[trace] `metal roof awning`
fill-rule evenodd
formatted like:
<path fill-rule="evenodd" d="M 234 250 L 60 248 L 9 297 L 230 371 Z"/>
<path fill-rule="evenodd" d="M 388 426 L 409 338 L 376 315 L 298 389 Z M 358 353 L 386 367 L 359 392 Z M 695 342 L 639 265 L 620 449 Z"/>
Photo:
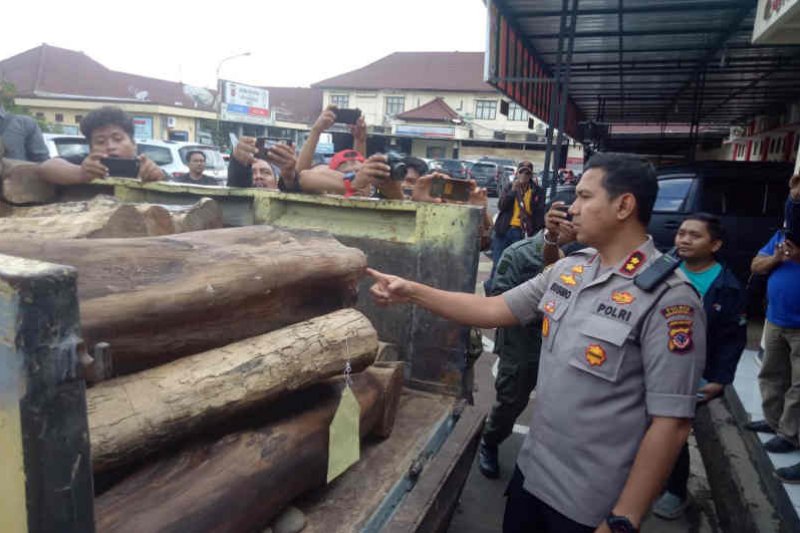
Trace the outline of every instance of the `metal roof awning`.
<path fill-rule="evenodd" d="M 800 44 L 751 44 L 757 0 L 487 0 L 489 11 L 485 79 L 534 114 L 554 126 L 555 105 L 566 100 L 562 129 L 574 137 L 578 121 L 643 123 L 736 124 L 800 98 Z"/>

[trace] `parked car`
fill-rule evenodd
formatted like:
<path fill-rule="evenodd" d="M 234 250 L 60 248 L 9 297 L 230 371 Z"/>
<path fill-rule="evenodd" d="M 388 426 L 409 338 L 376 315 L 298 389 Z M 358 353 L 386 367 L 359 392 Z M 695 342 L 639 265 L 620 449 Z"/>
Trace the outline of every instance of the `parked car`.
<path fill-rule="evenodd" d="M 454 178 L 467 179 L 467 167 L 464 162 L 454 159 L 438 159 L 433 161 L 434 168 L 440 169 Z"/>
<path fill-rule="evenodd" d="M 89 144 L 84 136 L 80 135 L 71 135 L 44 133 L 43 137 L 51 158 L 56 157 L 62 157 L 85 156 L 89 154 L 90 150 Z"/>
<path fill-rule="evenodd" d="M 483 156 L 478 162 L 493 162 L 501 166 L 511 166 L 515 168 L 517 164 L 514 160 L 505 158 L 501 158 L 489 156 Z"/>
<path fill-rule="evenodd" d="M 719 216 L 726 233 L 726 243 L 720 253 L 722 259 L 728 263 L 743 283 L 748 279 L 751 260 L 781 225 L 783 210 L 788 193 L 788 182 L 793 170 L 792 165 L 781 163 L 754 163 L 719 161 L 709 161 L 662 168 L 658 170 L 659 190 L 649 228 L 657 247 L 663 251 L 671 248 L 678 228 L 687 215 L 701 210 Z"/>
<path fill-rule="evenodd" d="M 221 153 L 213 146 L 187 142 L 149 140 L 137 142 L 138 153 L 145 155 L 156 163 L 172 177 L 187 173 L 189 169 L 187 165 L 189 152 L 200 150 L 206 155 L 206 167 L 205 174 L 214 177 L 221 185 L 225 185 L 227 180 L 227 166 Z"/>
<path fill-rule="evenodd" d="M 479 161 L 473 165 L 470 171 L 469 176 L 474 179 L 479 187 L 486 187 L 489 196 L 497 196 L 502 189 L 509 181 L 508 177 L 503 172 L 502 167 L 496 163 L 487 161 Z"/>

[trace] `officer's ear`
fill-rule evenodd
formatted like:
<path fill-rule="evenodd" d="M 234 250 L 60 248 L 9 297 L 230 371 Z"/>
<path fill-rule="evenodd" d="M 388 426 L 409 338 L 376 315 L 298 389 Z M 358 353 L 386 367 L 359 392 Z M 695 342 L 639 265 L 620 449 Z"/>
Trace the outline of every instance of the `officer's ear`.
<path fill-rule="evenodd" d="M 712 240 L 711 248 L 711 252 L 713 253 L 717 253 L 723 245 L 723 241 L 721 239 L 717 239 L 713 241 Z"/>
<path fill-rule="evenodd" d="M 616 215 L 618 220 L 622 221 L 626 220 L 632 216 L 635 216 L 637 208 L 637 204 L 635 196 L 631 193 L 622 193 L 615 200 Z"/>

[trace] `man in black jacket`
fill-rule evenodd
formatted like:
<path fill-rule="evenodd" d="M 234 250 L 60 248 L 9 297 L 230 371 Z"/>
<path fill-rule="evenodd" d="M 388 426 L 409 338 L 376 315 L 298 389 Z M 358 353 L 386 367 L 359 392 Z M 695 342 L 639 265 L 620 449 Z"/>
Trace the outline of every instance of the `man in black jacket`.
<path fill-rule="evenodd" d="M 681 269 L 701 296 L 707 317 L 707 350 L 706 365 L 698 392 L 699 402 L 707 402 L 723 392 L 725 385 L 732 383 L 740 357 L 746 345 L 747 322 L 745 314 L 745 294 L 740 283 L 730 268 L 716 260 L 715 255 L 723 244 L 724 235 L 720 220 L 715 216 L 704 213 L 696 213 L 684 220 L 676 235 L 675 242 L 679 256 L 683 259 Z M 654 514 L 664 519 L 675 519 L 681 516 L 687 505 L 687 484 L 690 468 L 688 446 L 683 447 L 665 491 L 653 507 Z"/>
<path fill-rule="evenodd" d="M 498 204 L 498 213 L 492 237 L 492 254 L 493 266 L 489 279 L 485 285 L 486 293 L 491 293 L 491 285 L 496 269 L 504 250 L 509 246 L 525 237 L 530 237 L 537 233 L 544 225 L 544 219 L 543 205 L 544 197 L 542 189 L 533 181 L 533 164 L 529 161 L 521 161 L 518 166 L 515 178 L 511 184 L 505 186 L 499 195 Z"/>

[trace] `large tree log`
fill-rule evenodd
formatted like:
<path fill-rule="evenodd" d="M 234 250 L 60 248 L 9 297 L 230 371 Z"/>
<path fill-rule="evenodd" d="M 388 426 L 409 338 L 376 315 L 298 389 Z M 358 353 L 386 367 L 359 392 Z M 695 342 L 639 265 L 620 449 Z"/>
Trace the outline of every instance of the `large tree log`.
<path fill-rule="evenodd" d="M 188 357 L 128 376 L 103 382 L 87 391 L 87 399 L 93 467 L 96 473 L 134 460 L 171 442 L 220 420 L 233 416 L 257 404 L 261 407 L 290 392 L 342 373 L 348 358 L 356 369 L 362 369 L 373 362 L 378 348 L 377 334 L 367 318 L 355 310 L 349 309 L 336 312 L 266 334 Z"/>
<path fill-rule="evenodd" d="M 161 364 L 182 356 L 203 351 L 267 332 L 351 305 L 356 297 L 356 282 L 367 265 L 362 251 L 344 246 L 332 238 L 299 233 L 294 235 L 266 226 L 250 226 L 190 233 L 166 237 L 37 241 L 0 239 L 0 253 L 74 266 L 79 270 L 78 289 L 82 319 L 82 333 L 88 347 L 102 341 L 110 343 L 115 371 L 124 374 Z"/>
<path fill-rule="evenodd" d="M 2 187 L 2 196 L 8 203 L 15 204 L 44 203 L 53 201 L 56 197 L 56 187 L 39 177 L 39 164 L 4 158 L 0 162 L 0 180 Z"/>
<path fill-rule="evenodd" d="M 192 533 L 196 532 L 241 533 L 260 531 L 290 502 L 299 495 L 326 483 L 328 452 L 328 431 L 340 398 L 341 382 L 321 384 L 301 394 L 305 410 L 255 429 L 230 434 L 214 442 L 196 444 L 172 457 L 149 465 L 100 496 L 95 501 L 96 526 L 98 532 L 135 533 L 167 532 Z M 372 368 L 353 376 L 353 389 L 361 407 L 360 431 L 362 438 L 384 419 L 393 419 L 402 386 L 402 364 L 389 368 Z"/>
<path fill-rule="evenodd" d="M 125 204 L 111 196 L 99 195 L 89 201 L 57 203 L 33 207 L 16 207 L 0 216 L 0 233 L 9 238 L 59 239 L 72 238 L 124 238 L 166 235 L 191 231 L 222 228 L 223 222 L 221 208 L 212 198 L 204 198 L 191 206 L 165 206 L 153 204 Z"/>

